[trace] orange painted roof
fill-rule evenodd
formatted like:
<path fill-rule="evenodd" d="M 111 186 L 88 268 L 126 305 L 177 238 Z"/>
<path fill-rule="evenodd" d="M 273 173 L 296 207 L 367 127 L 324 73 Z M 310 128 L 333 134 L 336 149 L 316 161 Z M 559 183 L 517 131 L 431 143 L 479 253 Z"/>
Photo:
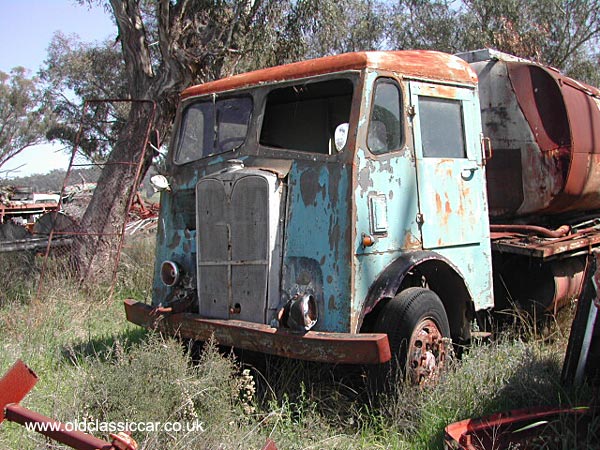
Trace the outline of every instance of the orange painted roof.
<path fill-rule="evenodd" d="M 263 69 L 233 76 L 191 87 L 183 91 L 182 98 L 235 89 L 249 86 L 278 81 L 298 79 L 323 74 L 351 70 L 358 70 L 369 68 L 386 70 L 398 72 L 408 77 L 422 78 L 473 85 L 477 83 L 477 77 L 475 73 L 466 62 L 456 56 L 434 51 L 414 50 L 404 51 L 378 51 L 349 53 L 298 62 L 290 64 Z"/>

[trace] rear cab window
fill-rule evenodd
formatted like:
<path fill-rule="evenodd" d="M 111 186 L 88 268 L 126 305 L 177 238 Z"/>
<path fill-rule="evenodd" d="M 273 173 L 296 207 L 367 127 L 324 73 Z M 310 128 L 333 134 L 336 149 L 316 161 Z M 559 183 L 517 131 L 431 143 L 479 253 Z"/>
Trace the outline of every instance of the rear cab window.
<path fill-rule="evenodd" d="M 462 104 L 460 100 L 423 96 L 419 96 L 418 99 L 421 118 L 421 135 L 423 156 L 433 158 L 467 158 L 465 139 Z"/>

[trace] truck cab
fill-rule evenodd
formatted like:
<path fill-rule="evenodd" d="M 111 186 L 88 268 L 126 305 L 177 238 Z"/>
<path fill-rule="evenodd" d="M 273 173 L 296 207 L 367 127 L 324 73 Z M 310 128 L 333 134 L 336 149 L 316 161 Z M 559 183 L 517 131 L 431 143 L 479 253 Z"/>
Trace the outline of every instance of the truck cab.
<path fill-rule="evenodd" d="M 430 50 L 350 53 L 260 70 L 188 88 L 182 93 L 168 158 L 168 189 L 162 190 L 152 305 L 126 300 L 128 320 L 203 341 L 213 335 L 224 345 L 307 360 L 378 365 L 394 358 L 409 367 L 418 380 L 439 370 L 451 345 L 468 342 L 476 311 L 492 307 L 492 271 L 481 120 L 476 73 L 460 58 Z"/>

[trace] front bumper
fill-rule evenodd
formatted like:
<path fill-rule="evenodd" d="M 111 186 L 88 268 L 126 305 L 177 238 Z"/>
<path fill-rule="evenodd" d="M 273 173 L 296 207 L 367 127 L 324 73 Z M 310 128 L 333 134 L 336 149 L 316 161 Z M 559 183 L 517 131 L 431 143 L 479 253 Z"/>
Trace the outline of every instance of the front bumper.
<path fill-rule="evenodd" d="M 153 308 L 147 304 L 128 299 L 124 301 L 127 320 L 141 326 L 184 338 L 205 341 L 214 335 L 217 342 L 221 345 L 303 360 L 331 363 L 364 364 L 379 364 L 391 360 L 391 355 L 387 334 L 359 334 L 309 331 L 303 334 L 299 334 L 279 329 L 273 328 L 268 325 L 236 320 L 207 319 L 193 313 L 183 313 L 156 315 L 152 314 Z"/>

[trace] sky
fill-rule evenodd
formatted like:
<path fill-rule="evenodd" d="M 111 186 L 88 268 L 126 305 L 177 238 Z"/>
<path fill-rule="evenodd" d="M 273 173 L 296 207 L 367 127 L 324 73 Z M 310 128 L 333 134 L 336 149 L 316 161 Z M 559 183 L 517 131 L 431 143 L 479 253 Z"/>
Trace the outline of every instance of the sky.
<path fill-rule="evenodd" d="M 76 34 L 85 42 L 99 41 L 116 36 L 116 28 L 107 12 L 100 6 L 88 7 L 79 5 L 75 0 L 0 0 L 0 70 L 6 72 L 17 66 L 23 66 L 34 74 L 42 65 L 46 57 L 46 50 L 55 32 L 60 31 L 65 34 Z M 22 176 L 38 173 L 45 173 L 56 168 L 64 169 L 68 167 L 69 157 L 67 153 L 61 150 L 61 146 L 42 145 L 26 149 L 19 155 L 0 168 L 1 171 L 15 169 L 19 167 L 18 171 L 11 172 L 9 176 Z"/>

